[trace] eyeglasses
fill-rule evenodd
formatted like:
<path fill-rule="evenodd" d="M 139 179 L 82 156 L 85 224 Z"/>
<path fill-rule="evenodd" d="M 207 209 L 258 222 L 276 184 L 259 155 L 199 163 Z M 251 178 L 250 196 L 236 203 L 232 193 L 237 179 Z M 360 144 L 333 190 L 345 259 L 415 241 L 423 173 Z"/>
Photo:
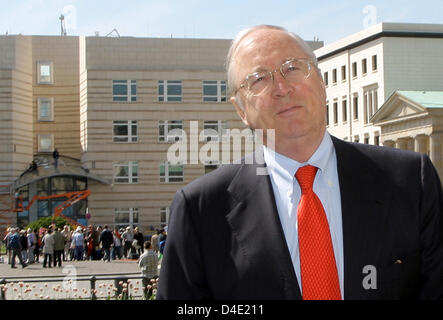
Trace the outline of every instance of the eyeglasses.
<path fill-rule="evenodd" d="M 235 90 L 234 94 L 236 94 L 239 90 L 243 88 L 248 91 L 251 95 L 256 96 L 260 95 L 272 86 L 274 82 L 274 74 L 278 71 L 288 82 L 295 83 L 302 81 L 310 76 L 313 66 L 316 67 L 315 63 L 307 59 L 299 59 L 293 58 L 284 62 L 280 67 L 280 68 L 273 71 L 266 71 L 268 70 L 254 72 L 246 76 L 245 80 L 243 80 L 239 87 Z"/>

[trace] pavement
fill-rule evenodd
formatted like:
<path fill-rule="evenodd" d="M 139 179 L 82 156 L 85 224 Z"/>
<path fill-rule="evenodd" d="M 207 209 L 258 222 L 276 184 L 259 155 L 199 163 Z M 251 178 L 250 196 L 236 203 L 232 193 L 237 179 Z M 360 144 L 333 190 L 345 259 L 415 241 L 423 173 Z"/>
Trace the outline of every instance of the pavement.
<path fill-rule="evenodd" d="M 43 268 L 42 259 L 37 263 L 29 264 L 24 270 L 17 259 L 16 267 L 14 270 L 7 262 L 7 256 L 2 255 L 4 262 L 0 264 L 0 280 L 5 279 L 7 283 L 5 296 L 7 300 L 12 300 L 23 299 L 27 300 L 54 299 L 75 299 L 79 298 L 88 299 L 91 297 L 91 284 L 90 277 L 94 275 L 97 279 L 95 285 L 97 297 L 104 299 L 115 296 L 115 278 L 126 277 L 129 281 L 129 287 L 131 294 L 135 297 L 139 296 L 141 299 L 142 287 L 142 282 L 140 269 L 137 264 L 137 260 L 121 259 L 123 260 L 113 260 L 109 263 L 100 260 L 92 261 L 64 261 L 61 267 Z M 99 278 L 106 278 L 102 280 Z"/>

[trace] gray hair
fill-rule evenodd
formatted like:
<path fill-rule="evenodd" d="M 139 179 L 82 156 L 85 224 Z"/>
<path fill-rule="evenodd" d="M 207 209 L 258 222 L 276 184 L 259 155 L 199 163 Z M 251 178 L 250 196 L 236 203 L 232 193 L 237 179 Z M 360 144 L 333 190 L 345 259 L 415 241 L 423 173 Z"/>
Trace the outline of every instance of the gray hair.
<path fill-rule="evenodd" d="M 226 66 L 228 85 L 228 96 L 231 97 L 233 96 L 237 85 L 235 82 L 235 56 L 237 55 L 239 46 L 243 39 L 248 35 L 256 30 L 265 29 L 278 30 L 286 33 L 295 40 L 300 47 L 313 62 L 317 63 L 317 59 L 312 49 L 304 40 L 294 33 L 290 32 L 286 29 L 282 27 L 270 25 L 258 25 L 253 27 L 241 30 L 236 36 L 231 43 L 227 56 L 226 62 Z M 243 101 L 239 96 L 238 103 L 239 101 L 239 105 L 243 110 Z"/>

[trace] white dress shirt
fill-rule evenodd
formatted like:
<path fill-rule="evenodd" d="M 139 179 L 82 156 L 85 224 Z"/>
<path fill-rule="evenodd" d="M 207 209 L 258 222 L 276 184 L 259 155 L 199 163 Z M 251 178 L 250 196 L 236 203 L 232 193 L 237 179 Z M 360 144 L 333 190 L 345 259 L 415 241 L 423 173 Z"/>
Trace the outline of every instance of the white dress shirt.
<path fill-rule="evenodd" d="M 301 290 L 301 279 L 297 223 L 297 209 L 301 194 L 301 190 L 297 180 L 294 175 L 301 166 L 310 165 L 317 167 L 318 169 L 313 186 L 313 190 L 319 198 L 325 210 L 330 230 L 338 274 L 341 293 L 341 297 L 344 298 L 343 245 L 341 200 L 337 168 L 337 162 L 335 150 L 329 133 L 325 132 L 323 139 L 319 147 L 307 162 L 301 163 L 280 154 L 270 149 L 263 145 L 264 155 L 264 159 L 266 163 L 270 177 L 276 201 L 277 208 L 280 219 L 299 285 Z"/>

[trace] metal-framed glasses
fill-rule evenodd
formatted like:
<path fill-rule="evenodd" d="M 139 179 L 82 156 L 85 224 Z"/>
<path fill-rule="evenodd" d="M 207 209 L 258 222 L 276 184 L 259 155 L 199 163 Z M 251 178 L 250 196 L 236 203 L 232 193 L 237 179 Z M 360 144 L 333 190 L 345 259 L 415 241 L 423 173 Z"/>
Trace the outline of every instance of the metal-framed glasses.
<path fill-rule="evenodd" d="M 273 71 L 269 71 L 265 70 L 252 73 L 246 76 L 245 80 L 242 81 L 239 87 L 235 90 L 234 95 L 241 89 L 244 88 L 249 93 L 254 96 L 258 96 L 270 88 L 271 88 L 274 82 L 274 74 L 278 71 L 288 82 L 295 83 L 300 82 L 306 79 L 310 76 L 312 70 L 315 64 L 312 60 L 292 58 L 281 64 L 280 68 Z"/>

